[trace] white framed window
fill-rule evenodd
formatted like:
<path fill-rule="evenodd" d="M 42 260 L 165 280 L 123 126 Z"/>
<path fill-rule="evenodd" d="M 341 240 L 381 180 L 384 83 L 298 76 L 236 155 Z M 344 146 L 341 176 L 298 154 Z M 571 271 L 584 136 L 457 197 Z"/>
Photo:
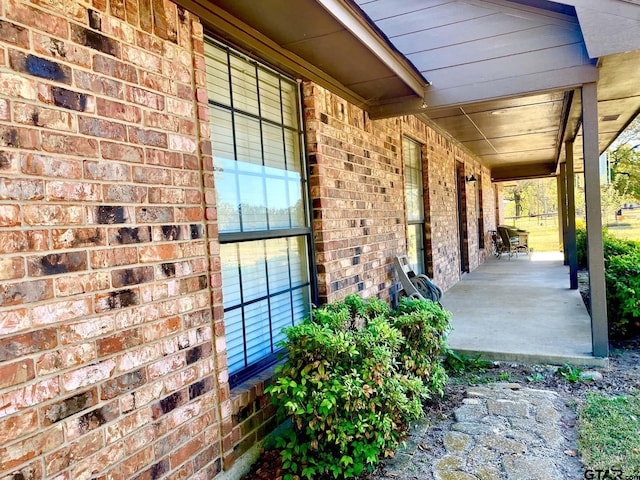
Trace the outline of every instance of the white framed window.
<path fill-rule="evenodd" d="M 309 315 L 311 303 L 310 251 L 311 235 L 308 218 L 300 95 L 297 83 L 236 51 L 208 38 L 205 44 L 207 85 L 208 89 L 222 270 L 222 283 L 228 363 L 231 385 L 236 384 L 276 361 L 278 351 L 277 342 L 283 338 L 282 328 L 294 325 Z"/>

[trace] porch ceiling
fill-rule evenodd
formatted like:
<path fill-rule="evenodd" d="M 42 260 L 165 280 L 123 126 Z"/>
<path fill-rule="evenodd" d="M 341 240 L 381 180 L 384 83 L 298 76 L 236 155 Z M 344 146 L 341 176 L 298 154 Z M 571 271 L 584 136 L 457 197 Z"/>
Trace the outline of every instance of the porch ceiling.
<path fill-rule="evenodd" d="M 297 76 L 314 80 L 368 111 L 373 119 L 406 114 L 423 115 L 450 133 L 491 168 L 494 181 L 554 175 L 563 157 L 564 141 L 575 139 L 576 168 L 582 169 L 580 114 L 580 85 L 598 80 L 599 122 L 599 147 L 603 152 L 640 110 L 640 5 L 630 0 L 477 0 L 260 0 L 177 0 L 200 17 L 208 28 L 244 49 Z"/>

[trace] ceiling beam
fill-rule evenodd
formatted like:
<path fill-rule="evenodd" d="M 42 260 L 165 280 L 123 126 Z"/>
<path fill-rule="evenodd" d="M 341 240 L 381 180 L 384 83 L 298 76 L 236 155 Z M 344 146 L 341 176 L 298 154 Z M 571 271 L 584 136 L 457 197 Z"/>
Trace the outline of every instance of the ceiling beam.
<path fill-rule="evenodd" d="M 547 177 L 554 176 L 556 172 L 556 166 L 555 161 L 551 163 L 528 164 L 522 165 L 515 165 L 500 167 L 496 167 L 491 170 L 491 177 L 493 182 L 498 182 Z"/>
<path fill-rule="evenodd" d="M 429 108 L 437 108 L 457 106 L 485 101 L 546 92 L 571 89 L 579 87 L 583 84 L 598 81 L 598 68 L 593 65 L 581 65 L 549 71 L 539 72 L 531 74 L 500 79 L 486 82 L 472 83 L 452 88 L 439 88 L 434 85 L 425 91 L 425 101 Z"/>
<path fill-rule="evenodd" d="M 423 97 L 427 83 L 423 76 L 401 54 L 391 47 L 389 43 L 382 36 L 364 17 L 361 11 L 356 11 L 352 5 L 344 0 L 316 0 L 319 4 L 349 31 L 353 35 L 400 78 L 418 96 Z"/>

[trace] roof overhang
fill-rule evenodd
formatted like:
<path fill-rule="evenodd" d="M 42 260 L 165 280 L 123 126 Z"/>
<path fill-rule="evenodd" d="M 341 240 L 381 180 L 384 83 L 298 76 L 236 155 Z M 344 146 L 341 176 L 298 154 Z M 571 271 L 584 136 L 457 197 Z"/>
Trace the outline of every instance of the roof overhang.
<path fill-rule="evenodd" d="M 312 80 L 368 111 L 372 119 L 411 114 L 430 119 L 453 136 L 491 168 L 494 181 L 555 175 L 566 141 L 575 141 L 575 165 L 581 166 L 580 86 L 597 81 L 600 118 L 599 146 L 603 152 L 640 110 L 640 4 L 633 0 L 369 0 L 180 0 L 177 2 L 200 17 L 206 28 L 239 48 L 298 78 Z"/>

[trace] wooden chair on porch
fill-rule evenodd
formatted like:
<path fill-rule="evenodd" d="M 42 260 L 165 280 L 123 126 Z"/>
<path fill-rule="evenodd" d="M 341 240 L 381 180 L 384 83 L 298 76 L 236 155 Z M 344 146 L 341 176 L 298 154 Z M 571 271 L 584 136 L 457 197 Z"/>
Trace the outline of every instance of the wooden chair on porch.
<path fill-rule="evenodd" d="M 528 240 L 528 232 L 511 227 L 501 225 L 496 228 L 502 242 L 503 253 L 507 253 L 510 259 L 514 253 L 517 257 L 518 252 L 523 252 L 527 254 L 529 253 Z"/>
<path fill-rule="evenodd" d="M 399 298 L 406 296 L 412 298 L 417 298 L 430 300 L 438 304 L 442 296 L 442 290 L 436 285 L 425 275 L 415 273 L 412 268 L 407 255 L 401 255 L 394 258 L 394 263 L 397 274 L 403 289 L 398 294 Z"/>

